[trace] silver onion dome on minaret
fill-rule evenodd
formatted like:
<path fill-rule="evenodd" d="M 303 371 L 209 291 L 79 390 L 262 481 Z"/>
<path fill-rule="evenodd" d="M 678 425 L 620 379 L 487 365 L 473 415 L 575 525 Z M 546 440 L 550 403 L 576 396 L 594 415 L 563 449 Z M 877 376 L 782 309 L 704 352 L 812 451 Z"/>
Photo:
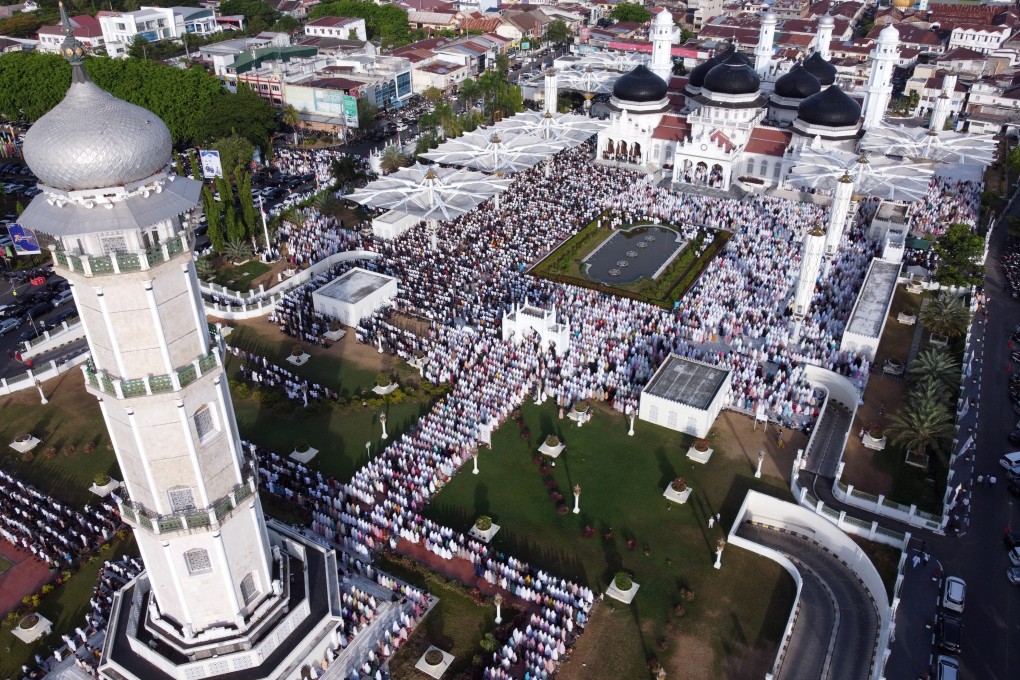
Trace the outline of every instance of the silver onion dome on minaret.
<path fill-rule="evenodd" d="M 152 112 L 117 98 L 94 84 L 81 66 L 86 50 L 77 38 L 61 5 L 61 15 L 65 36 L 60 53 L 72 64 L 72 83 L 64 99 L 30 128 L 24 139 L 24 155 L 26 162 L 43 185 L 66 191 L 73 191 L 121 186 L 153 176 L 168 164 L 172 149 L 171 135 L 165 124 Z"/>

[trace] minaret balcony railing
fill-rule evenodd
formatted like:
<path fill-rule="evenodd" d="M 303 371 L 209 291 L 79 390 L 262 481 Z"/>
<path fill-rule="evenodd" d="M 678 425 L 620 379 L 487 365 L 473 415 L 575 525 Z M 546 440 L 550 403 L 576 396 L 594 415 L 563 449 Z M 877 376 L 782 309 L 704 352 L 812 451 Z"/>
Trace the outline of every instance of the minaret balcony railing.
<path fill-rule="evenodd" d="M 81 272 L 87 277 L 112 275 L 129 272 L 144 271 L 150 269 L 154 266 L 169 261 L 187 249 L 188 245 L 185 233 L 165 241 L 158 246 L 149 250 L 121 252 L 110 255 L 99 256 L 74 254 L 59 250 L 53 251 L 54 264 L 73 272 Z"/>
<path fill-rule="evenodd" d="M 122 518 L 134 525 L 148 530 L 155 534 L 166 534 L 174 532 L 206 527 L 217 527 L 228 518 L 249 498 L 255 494 L 256 486 L 255 476 L 249 476 L 245 482 L 238 484 L 227 494 L 215 500 L 208 508 L 202 509 L 197 508 L 166 515 L 159 515 L 140 504 L 128 501 L 118 500 L 118 508 Z"/>
<path fill-rule="evenodd" d="M 177 391 L 194 382 L 220 364 L 218 354 L 214 351 L 177 369 L 172 373 L 133 379 L 114 378 L 105 372 L 96 372 L 91 359 L 81 365 L 87 384 L 105 393 L 120 399 Z"/>

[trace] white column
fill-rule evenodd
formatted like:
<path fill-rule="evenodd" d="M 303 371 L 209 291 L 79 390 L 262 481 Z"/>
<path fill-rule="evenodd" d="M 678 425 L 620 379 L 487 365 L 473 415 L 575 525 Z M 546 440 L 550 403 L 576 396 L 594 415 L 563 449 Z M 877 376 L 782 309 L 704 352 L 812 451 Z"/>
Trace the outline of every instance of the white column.
<path fill-rule="evenodd" d="M 236 593 L 228 559 L 225 547 L 223 543 L 221 531 L 216 531 L 212 535 L 218 557 L 221 564 L 225 589 L 227 593 L 234 613 L 238 623 L 243 619 L 241 606 Z"/>
<path fill-rule="evenodd" d="M 849 175 L 845 174 L 837 181 L 830 209 L 830 214 L 825 243 L 825 256 L 832 259 L 838 250 L 845 228 L 851 203 L 854 188 L 853 181 Z"/>
<path fill-rule="evenodd" d="M 119 375 L 122 379 L 127 377 L 126 372 L 121 356 L 121 352 L 117 338 L 105 299 L 102 287 L 94 288 L 96 293 L 99 307 L 101 312 L 109 339 L 110 345 L 113 352 Z"/>
<path fill-rule="evenodd" d="M 93 338 L 85 320 L 85 314 L 79 312 L 79 318 L 86 341 L 89 347 L 94 347 Z M 72 298 L 76 309 L 80 310 L 84 310 L 81 298 L 77 291 L 74 282 L 69 280 L 70 289 L 72 293 Z M 98 374 L 102 370 L 99 362 L 94 353 L 91 353 L 92 364 Z"/>
<path fill-rule="evenodd" d="M 249 503 L 249 507 L 253 524 L 256 528 L 256 533 L 258 536 L 260 550 L 265 559 L 259 561 L 260 566 L 265 565 L 267 560 L 272 561 L 272 554 L 269 546 L 266 525 L 264 519 L 259 517 L 256 500 L 258 496 L 254 496 Z M 265 575 L 267 581 L 271 580 L 272 572 L 270 568 Z M 267 587 L 271 587 L 270 583 Z"/>
<path fill-rule="evenodd" d="M 653 46 L 650 70 L 660 77 L 668 84 L 672 74 L 672 48 L 674 25 L 672 14 L 664 8 L 654 19 L 650 33 L 650 38 Z"/>
<path fill-rule="evenodd" d="M 152 317 L 154 327 L 167 374 L 171 374 L 175 371 L 169 351 L 153 288 L 152 281 L 145 281 L 144 286 L 149 307 Z"/>
<path fill-rule="evenodd" d="M 201 502 L 203 508 L 209 508 L 210 501 L 205 483 L 203 474 L 189 424 L 187 415 L 185 411 L 185 404 L 183 400 L 178 400 L 176 403 L 186 445 L 197 483 Z"/>
<path fill-rule="evenodd" d="M 819 18 L 817 26 L 815 51 L 819 53 L 823 59 L 828 61 L 830 57 L 829 50 L 834 29 L 834 20 L 831 15 L 826 14 Z"/>
<path fill-rule="evenodd" d="M 954 92 L 958 76 L 953 71 L 944 76 L 943 87 L 941 94 L 935 101 L 933 106 L 929 128 L 933 132 L 937 133 L 942 131 L 951 112 L 952 93 Z"/>
<path fill-rule="evenodd" d="M 155 479 L 143 441 L 142 437 L 135 419 L 135 414 L 133 409 L 127 407 L 126 411 L 137 449 L 138 457 L 142 465 L 153 501 L 155 511 L 161 515 L 168 514 L 161 489 L 156 484 Z"/>
<path fill-rule="evenodd" d="M 217 387 L 217 399 L 220 411 L 221 421 L 224 425 L 224 429 L 233 460 L 237 483 L 242 483 L 244 479 L 240 465 L 241 457 L 238 451 L 235 439 L 235 433 L 232 428 L 237 424 L 234 418 L 232 403 L 228 395 L 224 396 L 224 391 L 228 389 L 221 375 L 214 380 L 214 383 Z"/>
<path fill-rule="evenodd" d="M 870 55 L 871 73 L 865 91 L 863 110 L 864 119 L 863 128 L 867 130 L 880 125 L 885 114 L 892 91 L 892 80 L 893 72 L 899 57 L 899 32 L 890 24 L 882 30 Z"/>
<path fill-rule="evenodd" d="M 773 11 L 767 11 L 762 16 L 759 40 L 754 50 L 755 60 L 755 70 L 761 79 L 766 77 L 770 70 L 773 51 L 775 30 L 778 21 L 778 17 Z"/>
<path fill-rule="evenodd" d="M 181 265 L 185 277 L 188 293 L 194 301 L 192 309 L 204 356 L 210 352 L 208 324 L 205 319 L 204 310 L 204 304 L 194 284 L 197 279 L 192 273 L 191 268 L 192 264 L 189 260 Z"/>
<path fill-rule="evenodd" d="M 194 625 L 193 620 L 184 591 L 182 582 L 176 562 L 176 557 L 168 542 L 162 542 L 164 556 L 164 560 L 170 570 L 175 592 L 180 603 L 185 619 L 185 637 L 188 638 L 192 637 L 194 633 Z M 150 580 L 151 591 L 155 591 L 155 586 Z M 166 607 L 162 610 L 166 613 Z"/>
<path fill-rule="evenodd" d="M 796 318 L 804 318 L 808 312 L 821 266 L 822 257 L 824 253 L 825 233 L 818 228 L 805 236 L 801 264 L 793 306 L 793 313 Z"/>
<path fill-rule="evenodd" d="M 114 433 L 114 429 L 110 420 L 104 399 L 100 397 L 97 399 L 106 427 L 108 433 L 110 437 L 111 444 L 116 456 L 120 461 L 120 448 L 116 440 Z M 124 483 L 127 488 L 128 495 L 134 499 L 138 498 L 133 482 L 133 480 L 129 480 L 127 475 L 122 475 L 124 478 Z"/>
<path fill-rule="evenodd" d="M 550 68 L 545 71 L 544 86 L 544 113 L 557 114 L 558 90 L 558 80 L 556 68 Z"/>

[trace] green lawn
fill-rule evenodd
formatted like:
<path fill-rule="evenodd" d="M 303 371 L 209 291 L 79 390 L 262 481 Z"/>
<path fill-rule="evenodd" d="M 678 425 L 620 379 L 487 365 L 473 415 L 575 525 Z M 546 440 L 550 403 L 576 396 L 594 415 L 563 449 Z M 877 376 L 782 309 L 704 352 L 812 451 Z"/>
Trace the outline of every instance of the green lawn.
<path fill-rule="evenodd" d="M 53 630 L 51 634 L 31 645 L 26 645 L 12 635 L 10 626 L 4 623 L 0 627 L 0 677 L 7 678 L 20 677 L 20 667 L 31 660 L 36 653 L 45 658 L 54 649 L 63 644 L 60 636 L 65 633 L 72 634 L 75 627 L 83 625 L 90 597 L 103 561 L 119 559 L 122 555 L 138 555 L 133 538 L 129 533 L 125 538 L 105 547 L 64 584 L 58 586 L 51 592 L 43 597 L 38 612 L 53 622 Z"/>
<path fill-rule="evenodd" d="M 434 645 L 454 655 L 455 659 L 445 677 L 454 677 L 470 668 L 475 655 L 483 653 L 479 644 L 485 633 L 492 632 L 495 627 L 495 612 L 493 606 L 481 606 L 465 592 L 463 587 L 431 572 L 423 576 L 420 571 L 408 568 L 405 558 L 391 559 L 385 555 L 375 562 L 380 569 L 422 589 L 439 598 L 439 602 L 403 646 L 396 652 L 389 665 L 394 680 L 406 678 L 416 680 L 423 677 L 414 667 L 421 655 L 427 650 L 429 645 Z M 509 610 L 504 608 L 504 618 L 510 619 Z"/>
<path fill-rule="evenodd" d="M 0 556 L 0 575 L 1 575 L 11 568 L 14 564 L 2 556 Z"/>
<path fill-rule="evenodd" d="M 270 271 L 271 267 L 257 259 L 252 259 L 242 265 L 236 266 L 226 264 L 217 269 L 211 280 L 215 283 L 236 291 L 245 291 L 251 289 L 251 282 Z"/>
<path fill-rule="evenodd" d="M 0 467 L 54 497 L 79 507 L 96 498 L 88 490 L 96 473 L 105 473 L 121 480 L 118 467 L 97 402 L 85 392 L 81 372 L 73 370 L 45 384 L 49 404 L 41 406 L 36 390 L 25 390 L 0 399 L 0 411 L 4 416 L 0 421 Z M 34 449 L 30 461 L 7 446 L 19 432 L 30 432 L 43 441 Z M 52 457 L 45 452 L 52 447 L 55 451 Z M 95 450 L 88 454 L 89 444 L 95 445 Z"/>
<path fill-rule="evenodd" d="M 690 677 L 718 677 L 731 658 L 753 652 L 770 663 L 788 616 L 793 594 L 793 581 L 775 563 L 739 549 L 727 550 L 720 572 L 712 568 L 716 540 L 724 535 L 719 525 L 709 530 L 706 518 L 719 512 L 728 528 L 749 488 L 789 499 L 789 492 L 780 478 L 753 479 L 753 470 L 717 452 L 706 467 L 691 463 L 685 456 L 691 437 L 642 423 L 634 437 L 628 437 L 625 417 L 600 406 L 592 422 L 579 429 L 570 421 L 557 419 L 556 407 L 550 402 L 541 408 L 530 403 L 523 407 L 523 418 L 533 437 L 526 443 L 512 419 L 493 436 L 493 450 L 480 453 L 480 474 L 460 473 L 437 495 L 429 512 L 432 518 L 466 532 L 477 515 L 488 514 L 503 527 L 492 543 L 497 549 L 602 591 L 619 569 L 630 571 L 641 588 L 632 606 L 608 605 L 627 613 L 612 616 L 613 636 L 627 653 L 618 654 L 612 664 L 597 670 L 588 665 L 591 678 L 644 678 L 647 657 L 654 654 L 665 659 L 685 651 L 675 643 L 678 633 L 693 635 L 711 645 L 710 659 L 691 662 L 700 667 Z M 580 514 L 557 515 L 539 467 L 532 460 L 534 450 L 547 434 L 558 434 L 567 448 L 548 473 L 570 503 L 574 484 L 581 485 Z M 695 491 L 688 505 L 675 505 L 661 497 L 667 483 L 682 474 Z M 694 591 L 682 618 L 674 617 L 674 605 L 681 602 L 680 587 Z M 586 524 L 596 529 L 594 538 L 581 537 Z M 614 537 L 607 541 L 603 534 L 611 529 Z M 753 670 L 763 676 L 768 667 Z"/>

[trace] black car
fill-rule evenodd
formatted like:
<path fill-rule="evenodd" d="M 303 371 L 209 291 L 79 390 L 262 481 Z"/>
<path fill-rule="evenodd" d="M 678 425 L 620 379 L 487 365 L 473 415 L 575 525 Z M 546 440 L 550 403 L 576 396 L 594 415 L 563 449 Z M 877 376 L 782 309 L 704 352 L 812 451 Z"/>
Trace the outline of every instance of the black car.
<path fill-rule="evenodd" d="M 1011 549 L 1020 545 L 1020 532 L 1012 531 L 1006 531 L 1003 536 L 1003 541 L 1007 549 Z"/>
<path fill-rule="evenodd" d="M 1011 444 L 1016 445 L 1020 445 L 1020 428 L 1011 432 L 1008 436 L 1008 440 Z"/>
<path fill-rule="evenodd" d="M 959 655 L 961 650 L 962 638 L 962 620 L 955 616 L 944 613 L 938 619 L 936 631 L 936 639 L 938 647 L 948 653 L 954 655 Z"/>
<path fill-rule="evenodd" d="M 38 337 L 43 334 L 43 329 L 35 326 L 30 325 L 27 329 L 20 334 L 19 339 L 20 341 L 25 342 L 32 340 Z"/>
<path fill-rule="evenodd" d="M 60 313 L 51 319 L 50 323 L 54 327 L 61 325 L 64 322 L 78 317 L 79 313 L 76 309 L 72 309 Z"/>
<path fill-rule="evenodd" d="M 49 311 L 52 311 L 53 307 L 51 303 L 47 300 L 42 302 L 36 303 L 27 310 L 27 314 L 31 317 L 34 318 L 44 314 Z"/>

